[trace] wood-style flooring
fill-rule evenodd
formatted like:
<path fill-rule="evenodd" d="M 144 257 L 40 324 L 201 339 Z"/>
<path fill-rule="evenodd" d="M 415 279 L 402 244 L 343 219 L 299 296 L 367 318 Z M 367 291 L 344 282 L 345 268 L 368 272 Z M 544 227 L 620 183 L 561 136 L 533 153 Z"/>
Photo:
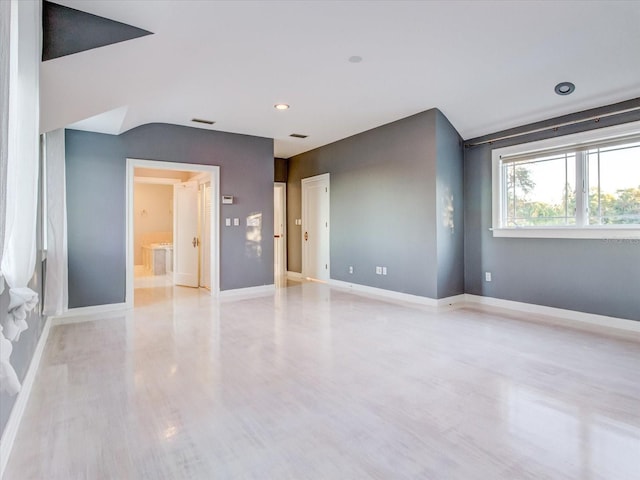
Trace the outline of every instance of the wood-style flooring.
<path fill-rule="evenodd" d="M 177 287 L 137 289 L 135 310 L 98 320 L 53 327 L 26 411 L 5 474 L 5 479 L 354 479 L 511 480 L 531 479 L 640 480 L 640 344 L 637 337 L 594 332 L 532 320 L 525 315 L 460 308 L 439 310 L 360 296 L 315 283 L 298 283 L 266 296 L 213 300 L 205 292 Z"/>

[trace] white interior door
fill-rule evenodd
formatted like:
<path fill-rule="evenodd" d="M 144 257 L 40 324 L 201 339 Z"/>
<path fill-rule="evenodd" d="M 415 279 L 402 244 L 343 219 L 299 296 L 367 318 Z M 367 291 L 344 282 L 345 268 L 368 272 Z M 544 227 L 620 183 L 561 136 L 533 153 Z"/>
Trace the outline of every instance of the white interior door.
<path fill-rule="evenodd" d="M 198 226 L 198 182 L 193 180 L 188 182 L 174 184 L 174 281 L 176 285 L 198 287 L 199 283 L 199 249 Z"/>
<path fill-rule="evenodd" d="M 274 281 L 276 286 L 283 286 L 286 282 L 286 244 L 285 227 L 286 197 L 286 184 L 282 183 L 276 183 L 274 187 Z"/>
<path fill-rule="evenodd" d="M 330 205 L 329 173 L 302 180 L 302 254 L 302 273 L 304 277 L 324 281 L 328 281 L 330 277 L 330 267 L 329 263 L 330 253 L 330 225 L 329 221 Z"/>

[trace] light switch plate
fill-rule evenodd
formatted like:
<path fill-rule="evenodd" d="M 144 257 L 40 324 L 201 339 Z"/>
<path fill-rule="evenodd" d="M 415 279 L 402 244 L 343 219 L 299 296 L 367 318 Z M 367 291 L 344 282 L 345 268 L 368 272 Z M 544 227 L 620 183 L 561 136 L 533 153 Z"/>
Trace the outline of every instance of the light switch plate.
<path fill-rule="evenodd" d="M 239 226 L 240 224 L 239 218 L 234 218 L 233 221 L 233 225 L 235 226 Z"/>

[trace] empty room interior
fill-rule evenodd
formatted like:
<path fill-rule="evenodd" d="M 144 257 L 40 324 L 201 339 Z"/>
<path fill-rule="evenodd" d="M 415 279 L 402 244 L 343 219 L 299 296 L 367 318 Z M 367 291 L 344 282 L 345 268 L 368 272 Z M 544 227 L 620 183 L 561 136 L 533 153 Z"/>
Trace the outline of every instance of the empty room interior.
<path fill-rule="evenodd" d="M 362 1 L 0 0 L 0 479 L 257 479 L 640 480 L 640 17 L 640 1 Z"/>

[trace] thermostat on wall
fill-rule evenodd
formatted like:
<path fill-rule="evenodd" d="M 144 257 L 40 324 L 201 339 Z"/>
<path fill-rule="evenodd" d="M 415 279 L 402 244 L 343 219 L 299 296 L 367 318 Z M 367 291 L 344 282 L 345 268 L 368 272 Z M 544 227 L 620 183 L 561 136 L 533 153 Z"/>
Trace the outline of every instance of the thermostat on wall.
<path fill-rule="evenodd" d="M 222 198 L 222 204 L 233 204 L 234 197 L 230 195 L 223 195 Z"/>

